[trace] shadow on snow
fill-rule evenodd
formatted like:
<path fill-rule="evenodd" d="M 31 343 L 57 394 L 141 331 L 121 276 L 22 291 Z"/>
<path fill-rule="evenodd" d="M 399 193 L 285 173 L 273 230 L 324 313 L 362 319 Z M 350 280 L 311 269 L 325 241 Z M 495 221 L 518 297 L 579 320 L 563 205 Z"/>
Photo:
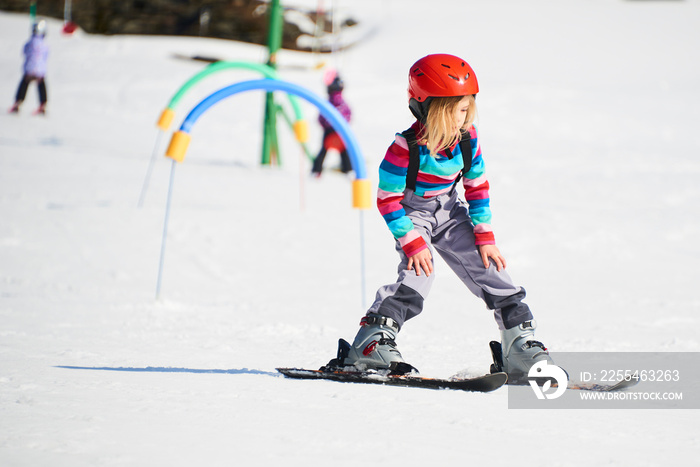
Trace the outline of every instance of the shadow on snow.
<path fill-rule="evenodd" d="M 214 374 L 238 374 L 276 376 L 282 376 L 278 373 L 245 368 L 241 369 L 196 369 L 184 368 L 162 367 L 147 367 L 143 368 L 131 367 L 91 367 L 69 366 L 58 365 L 56 368 L 79 370 L 94 370 L 111 371 L 134 372 L 178 373 Z"/>

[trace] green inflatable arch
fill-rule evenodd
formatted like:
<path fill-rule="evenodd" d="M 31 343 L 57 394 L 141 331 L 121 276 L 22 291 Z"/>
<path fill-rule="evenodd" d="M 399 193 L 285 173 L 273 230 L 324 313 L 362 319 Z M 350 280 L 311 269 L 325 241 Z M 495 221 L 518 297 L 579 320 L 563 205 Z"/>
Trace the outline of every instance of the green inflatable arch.
<path fill-rule="evenodd" d="M 193 76 L 179 88 L 177 92 L 173 95 L 166 107 L 161 114 L 157 124 L 161 130 L 166 131 L 170 128 L 175 115 L 175 109 L 183 97 L 197 84 L 209 76 L 226 70 L 235 69 L 246 69 L 258 72 L 267 78 L 276 79 L 280 79 L 276 70 L 268 65 L 264 64 L 242 61 L 219 61 L 211 64 Z M 302 143 L 306 142 L 308 131 L 298 99 L 295 95 L 288 94 L 289 102 L 292 107 L 296 121 L 293 126 L 297 140 Z"/>

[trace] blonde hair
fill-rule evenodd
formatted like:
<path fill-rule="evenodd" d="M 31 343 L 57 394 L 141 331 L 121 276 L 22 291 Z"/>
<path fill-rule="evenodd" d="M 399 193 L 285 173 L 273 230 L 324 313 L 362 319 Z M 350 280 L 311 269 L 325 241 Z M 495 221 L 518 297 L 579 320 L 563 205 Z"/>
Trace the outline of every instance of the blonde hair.
<path fill-rule="evenodd" d="M 453 127 L 453 116 L 457 106 L 464 96 L 446 97 L 433 97 L 429 104 L 425 125 L 425 129 L 419 139 L 419 143 L 427 145 L 431 155 L 435 154 L 458 143 L 461 138 L 461 133 L 467 131 L 472 125 L 476 118 L 477 112 L 474 95 L 469 95 L 469 105 L 464 123 L 461 127 L 459 132 L 454 132 Z"/>

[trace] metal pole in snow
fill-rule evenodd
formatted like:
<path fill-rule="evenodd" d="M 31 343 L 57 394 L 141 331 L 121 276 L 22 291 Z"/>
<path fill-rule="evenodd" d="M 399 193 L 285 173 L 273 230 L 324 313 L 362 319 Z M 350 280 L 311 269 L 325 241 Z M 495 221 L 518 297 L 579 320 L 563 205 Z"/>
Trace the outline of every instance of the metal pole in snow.
<path fill-rule="evenodd" d="M 72 0 L 65 0 L 64 5 L 64 25 L 69 22 L 72 21 Z"/>
<path fill-rule="evenodd" d="M 156 299 L 160 299 L 160 294 L 162 279 L 162 275 L 167 234 L 171 201 L 172 195 L 175 169 L 177 162 L 173 159 L 171 167 L 171 171 L 169 185 L 167 197 L 163 232 L 159 265 L 158 275 L 156 289 Z"/>
<path fill-rule="evenodd" d="M 362 308 L 366 310 L 366 304 L 365 300 L 366 292 L 365 264 L 365 252 L 364 229 L 364 210 L 359 210 L 360 220 L 360 252 L 361 274 L 361 300 Z"/>
<path fill-rule="evenodd" d="M 147 191 L 151 175 L 154 164 L 159 147 L 161 138 L 163 133 L 162 131 L 158 131 L 158 133 L 152 154 L 149 163 L 144 181 L 142 187 L 141 193 L 138 202 L 137 207 L 140 208 L 142 207 L 146 192 Z"/>

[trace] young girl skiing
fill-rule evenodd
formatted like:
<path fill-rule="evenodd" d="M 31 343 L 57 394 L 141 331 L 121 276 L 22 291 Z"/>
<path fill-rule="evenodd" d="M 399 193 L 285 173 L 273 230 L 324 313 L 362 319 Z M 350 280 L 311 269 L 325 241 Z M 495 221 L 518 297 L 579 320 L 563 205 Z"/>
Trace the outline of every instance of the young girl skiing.
<path fill-rule="evenodd" d="M 439 254 L 473 294 L 481 298 L 493 312 L 500 329 L 501 342 L 491 342 L 494 359 L 493 371 L 505 371 L 511 380 L 525 376 L 535 362 L 550 358 L 544 346 L 534 339 L 535 320 L 528 306 L 523 301 L 526 290 L 515 285 L 505 270 L 507 262 L 494 243 L 489 202 L 489 184 L 484 174 L 484 164 L 476 129 L 473 125 L 476 114 L 475 96 L 478 92 L 477 77 L 467 62 L 453 55 L 435 54 L 420 59 L 409 69 L 409 109 L 417 119 L 410 129 L 396 135 L 379 168 L 378 207 L 396 241 L 400 260 L 397 282 L 380 288 L 373 303 L 361 321 L 361 327 L 352 345 L 341 339 L 335 364 L 341 366 L 353 365 L 360 369 L 389 369 L 394 375 L 418 371 L 404 361 L 395 340 L 404 323 L 420 313 L 433 281 L 433 249 Z M 457 183 L 461 177 L 466 203 L 458 198 Z"/>

